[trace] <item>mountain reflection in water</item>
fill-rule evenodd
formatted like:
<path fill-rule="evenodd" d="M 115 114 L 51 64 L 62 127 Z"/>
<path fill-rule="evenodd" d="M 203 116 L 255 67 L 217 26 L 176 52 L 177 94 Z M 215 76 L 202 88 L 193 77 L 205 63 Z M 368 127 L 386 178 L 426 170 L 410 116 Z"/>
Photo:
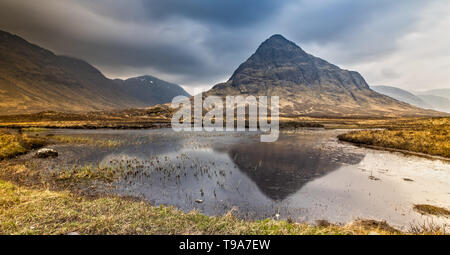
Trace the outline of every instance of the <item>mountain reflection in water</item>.
<path fill-rule="evenodd" d="M 122 141 L 116 146 L 108 147 L 77 144 L 57 144 L 47 146 L 57 150 L 61 156 L 53 159 L 34 159 L 37 168 L 57 171 L 75 166 L 102 165 L 120 169 L 127 174 L 120 176 L 105 192 L 142 198 L 154 205 L 172 205 L 184 211 L 198 210 L 206 215 L 219 215 L 232 211 L 237 216 L 250 219 L 264 219 L 279 214 L 281 219 L 291 219 L 299 222 L 326 219 L 332 222 L 346 223 L 356 218 L 376 218 L 405 227 L 413 221 L 423 222 L 425 218 L 412 209 L 413 204 L 434 201 L 437 206 L 449 205 L 450 167 L 448 163 L 393 153 L 360 148 L 344 143 L 338 143 L 336 136 L 344 130 L 298 130 L 293 134 L 282 133 L 275 143 L 261 143 L 257 133 L 241 133 L 175 132 L 170 129 L 144 130 L 49 130 L 39 135 L 53 134 L 88 138 L 94 140 L 113 140 Z M 433 222 L 449 222 L 444 219 L 433 218 Z M 33 157 L 24 154 L 24 159 Z M 415 180 L 406 182 L 405 178 Z M 98 189 L 103 190 L 101 184 Z"/>
<path fill-rule="evenodd" d="M 357 164 L 363 159 L 363 155 L 359 154 L 345 154 L 333 153 L 316 147 L 317 141 L 313 139 L 299 139 L 299 137 L 285 136 L 273 143 L 257 143 L 234 145 L 228 152 L 230 157 L 240 170 L 253 180 L 258 187 L 265 195 L 274 200 L 281 200 L 301 189 L 307 183 L 317 178 L 325 175 L 339 168 L 343 163 L 348 164 Z"/>

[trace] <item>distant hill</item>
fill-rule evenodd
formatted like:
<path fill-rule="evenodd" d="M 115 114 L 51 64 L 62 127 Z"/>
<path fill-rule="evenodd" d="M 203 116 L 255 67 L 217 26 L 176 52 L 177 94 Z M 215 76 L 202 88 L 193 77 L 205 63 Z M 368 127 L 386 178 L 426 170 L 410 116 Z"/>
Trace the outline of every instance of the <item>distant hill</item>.
<path fill-rule="evenodd" d="M 418 95 L 421 99 L 429 105 L 431 105 L 431 109 L 432 109 L 445 112 L 450 113 L 450 99 L 448 99 L 445 97 L 433 95 Z"/>
<path fill-rule="evenodd" d="M 402 89 L 390 86 L 383 86 L 379 85 L 381 86 L 370 86 L 371 89 L 381 94 L 383 94 L 403 102 L 405 102 L 409 104 L 423 108 L 430 109 L 432 109 L 432 106 L 428 104 L 418 96 L 417 96 L 412 93 Z"/>
<path fill-rule="evenodd" d="M 180 94 L 185 95 L 181 87 L 176 88 L 176 86 L 157 79 L 157 86 L 135 86 L 132 82 L 112 80 L 107 78 L 97 69 L 85 61 L 70 57 L 56 55 L 50 51 L 28 42 L 18 36 L 0 30 L 0 115 L 29 113 L 43 111 L 79 112 L 121 109 L 133 107 L 145 107 L 164 102 L 170 102 L 169 97 Z"/>
<path fill-rule="evenodd" d="M 227 82 L 215 85 L 207 94 L 223 96 L 228 95 L 272 95 L 280 97 L 280 114 L 286 116 L 297 116 L 301 115 L 314 116 L 359 117 L 414 116 L 434 116 L 443 114 L 434 111 L 422 109 L 378 93 L 370 89 L 363 77 L 357 72 L 344 70 L 335 65 L 307 53 L 294 43 L 279 35 L 273 35 L 261 44 L 253 55 L 239 66 Z"/>
<path fill-rule="evenodd" d="M 146 102 L 153 105 L 157 104 L 161 104 L 171 102 L 174 96 L 180 95 L 189 97 L 191 95 L 186 92 L 183 88 L 176 84 L 170 83 L 159 79 L 153 76 L 147 75 L 138 77 L 130 78 L 126 80 L 114 80 L 119 84 L 122 89 L 127 91 L 128 95 L 130 95 L 135 98 L 143 102 Z"/>
<path fill-rule="evenodd" d="M 432 90 L 423 91 L 419 92 L 416 92 L 417 95 L 431 95 L 436 96 L 443 97 L 449 100 L 450 100 L 450 89 L 434 89 Z"/>
<path fill-rule="evenodd" d="M 405 90 L 390 86 L 371 86 L 371 88 L 379 93 L 389 96 L 393 98 L 422 108 L 445 112 L 450 113 L 450 89 L 445 89 L 431 90 L 423 92 L 414 92 L 414 94 Z M 448 98 L 445 97 L 448 96 Z"/>

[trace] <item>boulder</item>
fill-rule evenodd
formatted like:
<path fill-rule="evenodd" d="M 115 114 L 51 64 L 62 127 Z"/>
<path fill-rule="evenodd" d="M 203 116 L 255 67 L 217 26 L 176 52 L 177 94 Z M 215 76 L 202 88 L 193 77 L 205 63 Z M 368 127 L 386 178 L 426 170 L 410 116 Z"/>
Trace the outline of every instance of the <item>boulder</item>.
<path fill-rule="evenodd" d="M 36 152 L 35 157 L 40 158 L 56 157 L 58 156 L 58 152 L 55 150 L 53 149 L 44 148 L 40 149 Z"/>

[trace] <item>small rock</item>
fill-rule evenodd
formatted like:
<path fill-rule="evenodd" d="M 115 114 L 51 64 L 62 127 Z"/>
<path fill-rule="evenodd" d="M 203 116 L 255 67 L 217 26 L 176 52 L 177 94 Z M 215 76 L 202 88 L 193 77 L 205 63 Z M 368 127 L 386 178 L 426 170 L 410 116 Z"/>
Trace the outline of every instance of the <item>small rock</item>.
<path fill-rule="evenodd" d="M 331 226 L 331 223 L 326 220 L 315 220 L 314 225 L 320 227 L 326 227 Z"/>
<path fill-rule="evenodd" d="M 40 149 L 36 152 L 35 157 L 40 158 L 56 157 L 58 156 L 58 152 L 55 150 L 53 149 L 44 148 Z"/>
<path fill-rule="evenodd" d="M 199 199 L 195 200 L 196 203 L 203 203 L 203 200 Z"/>
<path fill-rule="evenodd" d="M 374 176 L 369 176 L 369 178 L 370 180 L 379 181 L 380 179 Z"/>

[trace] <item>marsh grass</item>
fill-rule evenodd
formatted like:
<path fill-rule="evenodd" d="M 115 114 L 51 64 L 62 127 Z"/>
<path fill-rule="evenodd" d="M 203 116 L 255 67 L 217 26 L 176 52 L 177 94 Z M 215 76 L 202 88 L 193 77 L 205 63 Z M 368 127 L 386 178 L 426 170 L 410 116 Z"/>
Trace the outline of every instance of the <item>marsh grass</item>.
<path fill-rule="evenodd" d="M 153 206 L 145 202 L 117 197 L 109 197 L 89 198 L 62 191 L 57 192 L 44 189 L 32 189 L 20 187 L 8 182 L 0 180 L 0 234 L 66 234 L 72 232 L 77 232 L 81 234 L 253 234 L 263 235 L 286 234 L 311 234 L 318 235 L 331 234 L 335 235 L 366 234 L 375 231 L 379 234 L 398 234 L 379 227 L 375 224 L 371 226 L 353 225 L 340 226 L 334 225 L 316 226 L 272 220 L 248 221 L 238 219 L 230 213 L 223 216 L 211 217 L 203 215 L 197 211 L 185 213 L 173 207 L 161 206 Z"/>
<path fill-rule="evenodd" d="M 440 156 L 450 158 L 450 118 L 438 118 L 436 119 L 430 119 L 411 121 L 392 123 L 392 125 L 385 124 L 386 129 L 380 130 L 368 130 L 354 131 L 337 136 L 341 140 L 365 145 L 378 146 L 388 148 L 404 150 Z"/>
<path fill-rule="evenodd" d="M 37 127 L 28 127 L 20 129 L 24 132 L 43 132 L 48 130 L 47 128 Z"/>
<path fill-rule="evenodd" d="M 109 183 L 113 181 L 122 175 L 122 172 L 118 169 L 110 167 L 103 167 L 99 165 L 94 165 L 90 165 L 80 166 L 75 166 L 69 169 L 65 169 L 56 174 L 55 178 L 59 181 L 70 181 L 75 182 L 92 180 L 101 181 Z"/>
<path fill-rule="evenodd" d="M 415 204 L 413 208 L 418 212 L 425 215 L 430 215 L 439 216 L 450 217 L 450 210 L 447 210 L 447 209 L 435 206 L 426 204 Z"/>
<path fill-rule="evenodd" d="M 410 233 L 416 235 L 446 235 L 450 234 L 445 230 L 445 226 L 446 225 L 442 226 L 437 225 L 432 222 L 422 222 L 424 223 L 411 225 L 408 231 Z"/>
<path fill-rule="evenodd" d="M 19 155 L 25 154 L 31 150 L 40 148 L 50 143 L 56 142 L 63 143 L 86 144 L 103 148 L 111 148 L 121 146 L 124 142 L 120 140 L 112 139 L 95 139 L 88 137 L 75 136 L 55 135 L 50 136 L 46 137 L 41 137 L 25 133 L 10 133 L 6 132 L 0 134 L 0 160 L 5 159 L 12 158 Z"/>
<path fill-rule="evenodd" d="M 96 139 L 89 137 L 78 136 L 58 135 L 53 135 L 55 136 L 51 136 L 51 139 L 61 143 L 82 144 L 86 144 L 94 146 L 96 146 L 104 148 L 111 148 L 120 146 L 124 144 L 124 141 L 123 141 L 116 139 Z"/>
<path fill-rule="evenodd" d="M 24 154 L 33 149 L 36 149 L 45 146 L 48 142 L 44 139 L 39 137 L 35 137 L 29 136 L 25 134 L 15 134 L 5 133 L 0 135 L 0 160 L 14 157 L 19 155 Z"/>

